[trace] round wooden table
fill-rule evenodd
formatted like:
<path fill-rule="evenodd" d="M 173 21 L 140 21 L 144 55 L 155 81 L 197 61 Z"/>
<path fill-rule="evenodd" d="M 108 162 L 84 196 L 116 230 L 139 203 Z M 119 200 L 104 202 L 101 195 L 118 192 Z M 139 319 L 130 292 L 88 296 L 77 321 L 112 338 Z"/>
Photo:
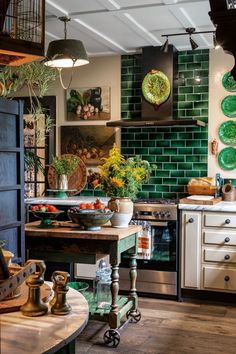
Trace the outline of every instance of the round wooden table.
<path fill-rule="evenodd" d="M 63 316 L 54 315 L 50 313 L 50 307 L 47 315 L 36 317 L 26 317 L 19 311 L 0 315 L 0 354 L 12 354 L 14 353 L 21 354 L 31 353 L 29 354 L 43 354 L 60 353 L 60 350 L 66 346 L 68 346 L 68 353 L 73 353 L 75 349 L 74 343 L 76 338 L 82 331 L 85 327 L 88 321 L 89 311 L 88 304 L 85 298 L 76 290 L 70 288 L 69 292 L 67 294 L 68 303 L 72 306 L 72 310 L 70 314 Z"/>

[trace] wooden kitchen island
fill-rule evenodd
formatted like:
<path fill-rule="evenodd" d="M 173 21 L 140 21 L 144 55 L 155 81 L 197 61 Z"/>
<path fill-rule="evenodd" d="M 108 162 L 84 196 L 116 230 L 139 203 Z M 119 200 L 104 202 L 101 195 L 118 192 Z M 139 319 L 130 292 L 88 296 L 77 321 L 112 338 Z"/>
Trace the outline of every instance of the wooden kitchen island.
<path fill-rule="evenodd" d="M 136 322 L 140 321 L 141 315 L 138 309 L 138 299 L 136 291 L 137 265 L 136 258 L 138 243 L 138 235 L 141 230 L 141 226 L 135 225 L 131 225 L 127 228 L 121 229 L 108 226 L 104 226 L 98 231 L 91 231 L 81 230 L 77 225 L 70 222 L 56 223 L 54 227 L 50 228 L 39 228 L 39 222 L 33 222 L 25 225 L 26 250 L 27 258 L 35 258 L 53 262 L 70 262 L 90 264 L 95 264 L 97 260 L 103 257 L 104 255 L 109 254 L 111 267 L 111 289 L 112 299 L 111 308 L 107 315 L 104 311 L 104 318 L 108 320 L 110 329 L 105 332 L 104 337 L 104 341 L 108 346 L 116 347 L 120 341 L 120 335 L 118 329 L 123 326 L 122 319 L 126 314 L 129 321 Z M 119 280 L 119 266 L 121 259 L 121 254 L 126 251 L 130 254 L 130 289 L 129 296 L 122 302 L 122 306 L 118 306 Z"/>

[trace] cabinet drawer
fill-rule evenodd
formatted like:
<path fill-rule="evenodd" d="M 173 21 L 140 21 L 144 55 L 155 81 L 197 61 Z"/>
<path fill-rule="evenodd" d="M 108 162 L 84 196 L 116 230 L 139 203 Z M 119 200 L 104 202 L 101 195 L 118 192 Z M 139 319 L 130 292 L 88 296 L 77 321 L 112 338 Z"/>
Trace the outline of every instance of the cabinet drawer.
<path fill-rule="evenodd" d="M 211 244 L 229 246 L 236 246 L 236 231 L 229 231 L 207 230 L 203 230 L 203 243 L 206 244 Z"/>
<path fill-rule="evenodd" d="M 236 269 L 229 268 L 229 269 L 224 268 L 210 267 L 203 267 L 203 287 L 209 289 L 221 290 L 230 291 L 235 291 L 236 289 Z"/>
<path fill-rule="evenodd" d="M 236 251 L 227 250 L 211 249 L 205 248 L 203 251 L 203 261 L 206 262 L 215 262 L 232 263 L 236 263 Z"/>
<path fill-rule="evenodd" d="M 204 213 L 203 218 L 203 222 L 204 226 L 211 227 L 217 227 L 232 228 L 236 227 L 236 215 L 231 213 Z"/>

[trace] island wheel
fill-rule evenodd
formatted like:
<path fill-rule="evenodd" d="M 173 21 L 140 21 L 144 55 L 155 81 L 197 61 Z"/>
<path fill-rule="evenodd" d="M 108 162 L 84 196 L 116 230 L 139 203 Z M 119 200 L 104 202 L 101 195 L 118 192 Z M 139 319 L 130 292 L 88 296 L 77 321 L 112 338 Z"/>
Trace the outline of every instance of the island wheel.
<path fill-rule="evenodd" d="M 108 329 L 104 334 L 104 343 L 108 346 L 115 348 L 119 345 L 120 341 L 120 334 L 117 330 L 113 329 Z"/>
<path fill-rule="evenodd" d="M 128 311 L 126 315 L 128 320 L 130 317 L 130 321 L 131 323 L 135 323 L 139 322 L 141 318 L 141 314 L 139 310 L 132 310 Z"/>

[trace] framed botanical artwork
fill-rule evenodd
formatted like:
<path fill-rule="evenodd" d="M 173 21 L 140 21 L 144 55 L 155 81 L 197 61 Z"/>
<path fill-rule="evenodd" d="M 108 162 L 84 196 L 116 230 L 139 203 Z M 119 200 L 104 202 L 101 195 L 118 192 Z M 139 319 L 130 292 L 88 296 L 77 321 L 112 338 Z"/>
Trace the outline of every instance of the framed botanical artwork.
<path fill-rule="evenodd" d="M 109 151 L 113 146 L 115 142 L 115 128 L 98 125 L 84 126 L 61 126 L 61 154 L 73 154 L 79 156 L 83 160 L 86 165 L 98 165 L 102 163 L 102 158 L 108 156 Z"/>
<path fill-rule="evenodd" d="M 67 92 L 66 96 L 67 118 L 68 121 L 93 120 L 111 120 L 110 97 L 110 87 L 104 86 L 105 87 L 75 88 L 70 88 Z"/>

